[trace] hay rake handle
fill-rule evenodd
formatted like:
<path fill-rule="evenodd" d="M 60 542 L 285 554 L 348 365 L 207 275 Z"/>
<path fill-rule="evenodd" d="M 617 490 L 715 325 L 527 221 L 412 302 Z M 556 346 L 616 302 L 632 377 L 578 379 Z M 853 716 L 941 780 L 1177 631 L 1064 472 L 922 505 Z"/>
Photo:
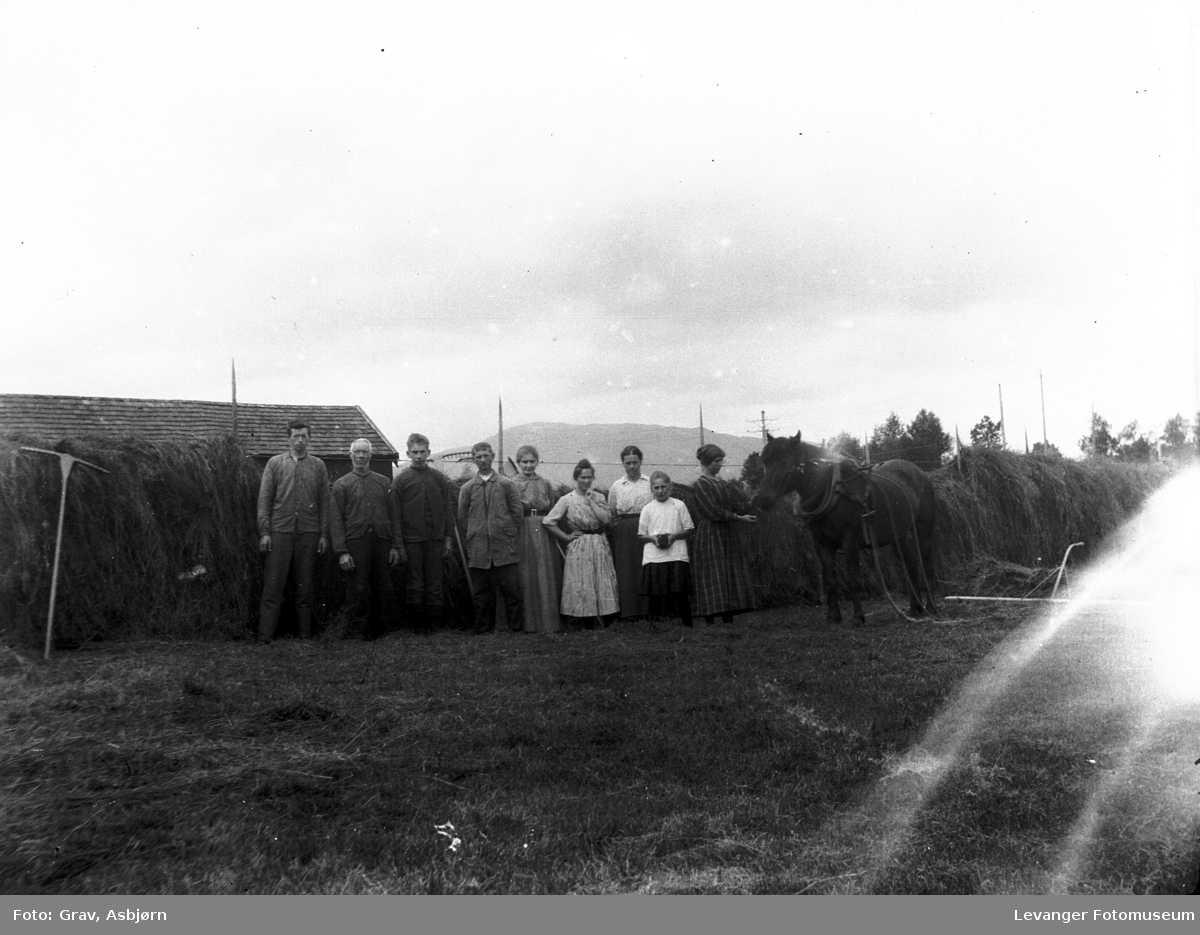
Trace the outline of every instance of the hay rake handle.
<path fill-rule="evenodd" d="M 1074 548 L 1084 546 L 1085 542 L 1076 542 L 1069 545 L 1065 551 L 1057 572 L 1053 589 L 1050 597 L 1030 597 L 1031 591 L 1021 598 L 954 595 L 948 596 L 944 600 L 957 602 L 980 601 L 1018 602 L 1041 603 L 1070 603 L 1077 602 L 1072 599 L 1061 599 L 1056 597 L 1057 592 L 1064 575 L 1069 557 Z M 1078 601 L 1078 603 L 1107 604 L 1141 604 L 1146 602 L 1131 600 L 1115 600 L 1096 600 Z M 1048 577 L 1037 586 L 1033 590 L 1045 583 Z"/>
<path fill-rule="evenodd" d="M 61 475 L 61 489 L 55 548 L 44 651 L 44 659 L 48 661 L 50 655 L 61 553 L 68 482 L 74 464 L 78 463 L 105 473 L 111 473 L 106 469 L 66 453 L 31 447 L 22 446 L 21 450 L 56 456 L 59 460 Z"/>

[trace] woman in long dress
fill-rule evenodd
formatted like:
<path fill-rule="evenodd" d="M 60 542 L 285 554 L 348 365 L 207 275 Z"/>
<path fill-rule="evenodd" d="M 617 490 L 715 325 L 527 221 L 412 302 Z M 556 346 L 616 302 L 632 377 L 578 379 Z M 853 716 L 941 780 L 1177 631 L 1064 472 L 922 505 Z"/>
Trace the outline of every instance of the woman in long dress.
<path fill-rule="evenodd" d="M 518 449 L 516 457 L 519 473 L 513 480 L 519 491 L 524 519 L 517 539 L 518 573 L 524 608 L 524 630 L 528 632 L 557 633 L 562 627 L 559 611 L 563 563 L 560 551 L 541 521 L 548 514 L 556 499 L 553 484 L 536 473 L 540 458 L 536 448 L 525 444 Z"/>
<path fill-rule="evenodd" d="M 648 597 L 641 593 L 643 546 L 638 537 L 638 524 L 642 508 L 654 499 L 650 487 L 650 481 L 641 471 L 643 456 L 639 447 L 629 445 L 621 451 L 621 461 L 626 473 L 609 488 L 608 505 L 615 519 L 612 547 L 613 561 L 617 576 L 621 619 L 645 616 L 649 611 Z"/>
<path fill-rule="evenodd" d="M 584 459 L 577 464 L 573 472 L 576 488 L 558 500 L 542 522 L 550 533 L 566 544 L 561 605 L 561 612 L 567 616 L 589 620 L 599 619 L 604 626 L 610 623 L 609 617 L 619 611 L 617 581 L 605 533 L 612 520 L 605 498 L 590 489 L 594 481 L 595 473 L 590 461 Z M 564 516 L 569 526 L 569 533 L 560 528 L 559 522 Z"/>
<path fill-rule="evenodd" d="M 757 522 L 746 498 L 736 486 L 717 477 L 723 465 L 725 454 L 717 445 L 707 444 L 698 449 L 697 457 L 701 465 L 701 475 L 693 486 L 690 508 L 696 528 L 691 558 L 694 594 L 693 611 L 713 624 L 718 614 L 725 623 L 731 622 L 734 614 L 754 609 L 757 605 L 741 533 L 743 525 Z"/>

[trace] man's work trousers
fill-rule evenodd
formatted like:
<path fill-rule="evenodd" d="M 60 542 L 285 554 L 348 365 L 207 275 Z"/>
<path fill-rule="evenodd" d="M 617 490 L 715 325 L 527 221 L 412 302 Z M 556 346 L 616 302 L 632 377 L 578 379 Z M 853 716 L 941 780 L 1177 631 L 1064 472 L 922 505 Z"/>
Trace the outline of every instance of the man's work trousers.
<path fill-rule="evenodd" d="M 430 539 L 429 540 L 404 543 L 406 555 L 405 578 L 405 602 L 409 605 L 427 605 L 431 607 L 439 607 L 444 603 L 443 594 L 443 571 L 444 539 Z"/>
<path fill-rule="evenodd" d="M 268 641 L 274 638 L 285 588 L 290 570 L 295 582 L 295 607 L 300 634 L 304 637 L 312 637 L 312 611 L 315 571 L 319 533 L 271 533 L 271 550 L 265 555 L 264 583 L 260 607 L 259 640 Z"/>
<path fill-rule="evenodd" d="M 365 639 L 381 635 L 386 628 L 390 585 L 388 573 L 388 556 L 392 541 L 388 538 L 378 537 L 372 533 L 360 538 L 347 540 L 346 545 L 355 567 L 352 571 L 343 573 L 346 577 L 347 598 L 351 627 L 358 627 Z"/>
<path fill-rule="evenodd" d="M 471 567 L 472 593 L 477 633 L 495 629 L 495 595 L 498 588 L 503 598 L 506 621 L 510 630 L 523 630 L 523 607 L 517 562 L 485 569 Z"/>

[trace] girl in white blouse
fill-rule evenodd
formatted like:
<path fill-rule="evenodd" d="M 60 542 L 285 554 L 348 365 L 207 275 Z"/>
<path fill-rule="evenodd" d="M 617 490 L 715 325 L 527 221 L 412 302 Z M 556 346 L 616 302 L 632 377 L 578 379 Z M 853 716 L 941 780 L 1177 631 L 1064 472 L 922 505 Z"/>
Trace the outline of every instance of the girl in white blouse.
<path fill-rule="evenodd" d="M 690 567 L 687 540 L 694 534 L 694 526 L 686 505 L 681 501 L 670 496 L 671 479 L 664 471 L 654 471 L 649 480 L 654 499 L 643 507 L 639 515 L 638 540 L 643 543 L 641 592 L 649 598 L 651 613 L 659 614 L 670 607 L 686 626 L 693 626 L 690 602 Z"/>

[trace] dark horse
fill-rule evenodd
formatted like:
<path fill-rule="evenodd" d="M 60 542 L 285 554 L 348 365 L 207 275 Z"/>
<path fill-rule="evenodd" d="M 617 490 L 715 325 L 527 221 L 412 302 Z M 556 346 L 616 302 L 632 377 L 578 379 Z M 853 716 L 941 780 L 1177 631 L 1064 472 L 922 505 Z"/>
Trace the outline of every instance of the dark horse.
<path fill-rule="evenodd" d="M 849 459 L 832 459 L 821 449 L 802 441 L 799 431 L 794 438 L 774 438 L 770 436 L 760 456 L 766 473 L 753 504 L 759 509 L 770 510 L 778 498 L 795 490 L 800 496 L 800 516 L 805 520 L 818 551 L 827 598 L 829 622 L 842 621 L 834 563 L 835 554 L 839 549 L 845 553 L 848 582 L 856 625 L 866 622 L 860 599 L 861 581 L 860 551 L 868 545 L 893 547 L 906 569 L 911 614 L 936 613 L 932 591 L 935 506 L 933 484 L 926 473 L 910 461 L 892 460 L 868 467 Z M 923 592 L 929 603 L 920 602 Z"/>

